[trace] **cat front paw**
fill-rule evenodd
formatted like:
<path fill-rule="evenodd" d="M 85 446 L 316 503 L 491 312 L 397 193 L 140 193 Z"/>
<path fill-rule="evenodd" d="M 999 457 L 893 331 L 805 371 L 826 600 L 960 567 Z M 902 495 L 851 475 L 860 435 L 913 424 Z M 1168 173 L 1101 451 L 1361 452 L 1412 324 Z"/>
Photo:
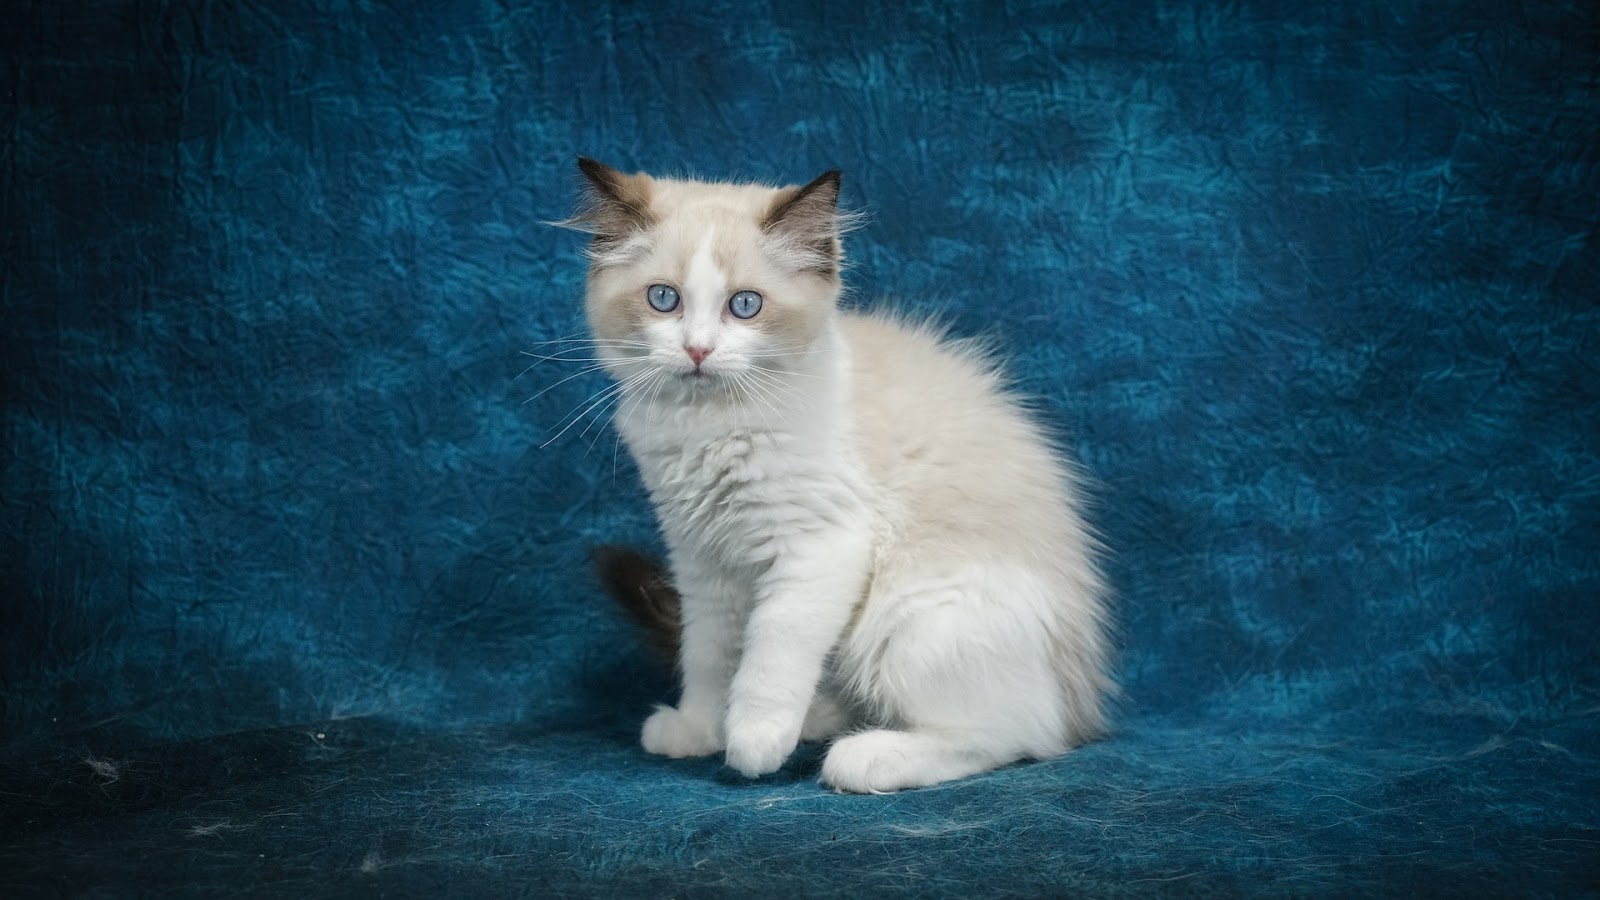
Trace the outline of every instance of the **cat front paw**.
<path fill-rule="evenodd" d="M 648 753 L 675 758 L 684 758 L 709 756 L 724 748 L 716 722 L 712 719 L 685 713 L 674 707 L 661 706 L 646 721 L 641 732 L 641 744 Z"/>
<path fill-rule="evenodd" d="M 796 748 L 799 740 L 802 722 L 798 716 L 770 715 L 746 716 L 731 715 L 729 719 L 726 764 L 749 779 L 777 771 Z"/>

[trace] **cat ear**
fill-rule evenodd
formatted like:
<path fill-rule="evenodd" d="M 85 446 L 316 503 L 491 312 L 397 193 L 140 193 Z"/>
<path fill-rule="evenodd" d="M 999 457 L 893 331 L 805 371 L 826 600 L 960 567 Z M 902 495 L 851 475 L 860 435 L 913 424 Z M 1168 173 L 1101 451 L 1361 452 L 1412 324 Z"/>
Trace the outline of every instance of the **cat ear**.
<path fill-rule="evenodd" d="M 588 183 L 587 208 L 576 217 L 602 243 L 613 243 L 654 224 L 656 219 L 650 209 L 651 179 L 643 173 L 628 175 L 588 157 L 579 157 L 578 166 Z"/>
<path fill-rule="evenodd" d="M 825 172 L 804 186 L 780 191 L 762 224 L 763 231 L 786 239 L 802 257 L 799 261 L 802 269 L 831 275 L 837 270 L 840 256 L 838 201 L 841 183 L 841 172 L 836 169 Z"/>

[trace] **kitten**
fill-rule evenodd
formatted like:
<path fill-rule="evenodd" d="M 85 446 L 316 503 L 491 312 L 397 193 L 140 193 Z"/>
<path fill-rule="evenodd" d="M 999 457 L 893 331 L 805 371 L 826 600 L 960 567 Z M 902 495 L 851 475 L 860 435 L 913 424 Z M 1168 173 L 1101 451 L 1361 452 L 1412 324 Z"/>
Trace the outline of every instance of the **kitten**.
<path fill-rule="evenodd" d="M 618 381 L 620 436 L 639 465 L 670 549 L 671 586 L 636 555 L 612 552 L 611 590 L 633 603 L 675 651 L 683 684 L 677 707 L 660 706 L 642 726 L 643 749 L 678 759 L 724 753 L 727 764 L 749 778 L 776 771 L 802 740 L 830 740 L 821 781 L 845 792 L 888 792 L 961 778 L 1021 759 L 1053 757 L 1103 732 L 1110 681 L 1105 591 L 1070 465 L 1006 389 L 995 365 L 970 346 L 946 341 L 930 328 L 840 311 L 840 174 L 832 170 L 801 187 L 718 184 L 630 175 L 582 158 L 589 204 L 572 222 L 593 234 L 585 309 L 604 368 Z"/>

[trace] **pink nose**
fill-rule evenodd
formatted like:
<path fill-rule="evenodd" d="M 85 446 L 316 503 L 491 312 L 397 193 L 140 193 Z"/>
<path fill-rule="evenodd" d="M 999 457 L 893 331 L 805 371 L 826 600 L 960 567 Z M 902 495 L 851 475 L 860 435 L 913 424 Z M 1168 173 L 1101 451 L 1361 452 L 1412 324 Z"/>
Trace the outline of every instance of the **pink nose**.
<path fill-rule="evenodd" d="M 702 363 L 704 359 L 712 353 L 712 348 L 685 345 L 684 349 L 697 367 Z"/>

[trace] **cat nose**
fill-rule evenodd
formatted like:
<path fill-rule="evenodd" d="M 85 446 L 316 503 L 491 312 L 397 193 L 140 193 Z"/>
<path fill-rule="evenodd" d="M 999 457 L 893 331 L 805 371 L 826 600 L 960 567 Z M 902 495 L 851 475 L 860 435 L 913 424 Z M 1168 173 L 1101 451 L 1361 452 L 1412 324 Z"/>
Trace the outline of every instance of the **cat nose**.
<path fill-rule="evenodd" d="M 702 363 L 704 359 L 712 353 L 714 348 L 685 345 L 684 349 L 697 367 Z"/>

